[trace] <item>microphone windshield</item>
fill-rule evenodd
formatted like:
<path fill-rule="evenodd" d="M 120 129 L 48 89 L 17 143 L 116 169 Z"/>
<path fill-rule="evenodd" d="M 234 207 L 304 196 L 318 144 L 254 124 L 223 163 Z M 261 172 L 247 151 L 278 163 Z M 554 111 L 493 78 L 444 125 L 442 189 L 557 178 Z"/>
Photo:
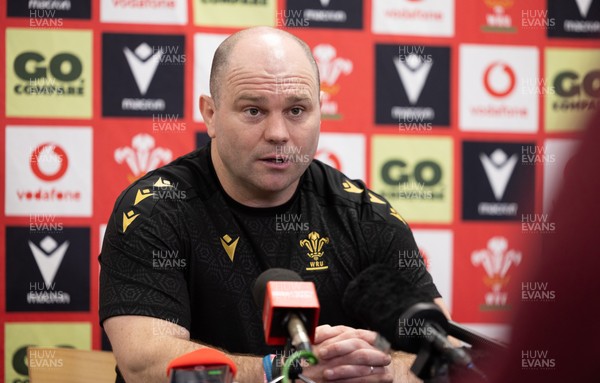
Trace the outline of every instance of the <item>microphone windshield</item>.
<path fill-rule="evenodd" d="M 271 268 L 261 273 L 254 283 L 253 290 L 253 297 L 256 304 L 262 312 L 264 304 L 267 283 L 271 281 L 302 281 L 300 275 L 293 271 L 288 269 L 276 268 Z"/>
<path fill-rule="evenodd" d="M 314 341 L 315 330 L 318 324 L 320 306 L 314 282 L 305 282 L 296 272 L 286 269 L 272 268 L 261 273 L 255 282 L 253 288 L 253 297 L 262 314 L 265 342 L 269 345 L 284 345 L 288 337 L 292 340 L 292 344 L 296 347 L 302 346 L 306 349 L 310 349 L 309 341 Z"/>
<path fill-rule="evenodd" d="M 399 332 L 400 318 L 413 306 L 419 303 L 433 302 L 433 298 L 428 293 L 414 285 L 399 271 L 387 265 L 375 264 L 362 271 L 354 280 L 349 283 L 343 297 L 342 303 L 345 311 L 362 325 L 380 333 L 391 343 L 394 348 L 407 351 L 406 340 L 399 338 Z M 411 345 L 410 350 L 414 349 Z"/>

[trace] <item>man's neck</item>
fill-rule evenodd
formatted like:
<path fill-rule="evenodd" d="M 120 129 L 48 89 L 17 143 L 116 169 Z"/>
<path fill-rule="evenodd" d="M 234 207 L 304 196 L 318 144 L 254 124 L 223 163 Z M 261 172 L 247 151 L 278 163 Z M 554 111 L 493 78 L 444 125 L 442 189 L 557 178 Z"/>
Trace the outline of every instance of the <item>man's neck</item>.
<path fill-rule="evenodd" d="M 227 175 L 225 170 L 225 166 L 220 159 L 215 153 L 216 148 L 211 147 L 211 154 L 210 159 L 218 180 L 226 194 L 232 199 L 238 203 L 245 206 L 255 208 L 264 208 L 275 207 L 283 205 L 293 197 L 299 184 L 299 180 L 296 180 L 291 186 L 280 192 L 270 192 L 257 190 L 250 185 L 243 188 L 233 183 Z"/>

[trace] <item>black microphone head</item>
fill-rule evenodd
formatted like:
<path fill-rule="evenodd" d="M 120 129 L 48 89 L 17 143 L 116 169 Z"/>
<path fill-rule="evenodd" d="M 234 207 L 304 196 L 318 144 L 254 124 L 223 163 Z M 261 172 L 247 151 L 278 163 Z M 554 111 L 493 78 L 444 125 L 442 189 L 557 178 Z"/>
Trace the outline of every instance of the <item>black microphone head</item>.
<path fill-rule="evenodd" d="M 406 317 L 402 315 L 412 307 L 420 303 L 433 303 L 433 296 L 416 286 L 397 270 L 387 265 L 375 264 L 362 271 L 354 280 L 349 283 L 343 297 L 343 306 L 347 313 L 357 320 L 362 325 L 368 327 L 384 336 L 391 344 L 394 349 L 410 352 L 417 352 L 421 344 L 402 336 L 400 328 L 401 317 L 407 324 Z M 427 313 L 428 318 L 437 316 Z"/>
<path fill-rule="evenodd" d="M 348 284 L 344 294 L 342 303 L 345 310 L 364 325 L 368 325 L 375 322 L 383 315 L 391 314 L 397 317 L 413 305 L 422 302 L 433 302 L 432 296 L 418 288 L 399 271 L 387 265 L 375 264 L 364 270 Z"/>
<path fill-rule="evenodd" d="M 289 281 L 293 282 L 298 281 L 303 281 L 299 274 L 289 269 L 275 268 L 271 268 L 261 273 L 256 280 L 253 287 L 253 297 L 256 304 L 262 312 L 264 303 L 267 283 L 271 281 Z"/>

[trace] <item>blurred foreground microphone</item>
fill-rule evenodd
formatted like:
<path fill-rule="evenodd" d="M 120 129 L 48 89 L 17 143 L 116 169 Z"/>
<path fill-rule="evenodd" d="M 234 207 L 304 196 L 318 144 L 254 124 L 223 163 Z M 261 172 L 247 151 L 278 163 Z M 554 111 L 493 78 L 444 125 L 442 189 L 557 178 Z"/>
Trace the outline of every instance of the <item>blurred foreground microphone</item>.
<path fill-rule="evenodd" d="M 233 361 L 222 352 L 211 348 L 202 348 L 173 359 L 169 364 L 167 368 L 167 376 L 170 376 L 169 383 L 232 383 L 237 370 Z"/>
<path fill-rule="evenodd" d="M 304 350 L 311 351 L 311 341 L 314 341 L 315 330 L 317 326 L 320 308 L 314 284 L 310 282 L 304 282 L 297 273 L 286 269 L 273 268 L 265 271 L 257 278 L 253 288 L 253 295 L 255 303 L 261 308 L 266 344 L 271 345 L 284 345 L 287 339 L 291 338 L 291 344 L 298 350 Z"/>
<path fill-rule="evenodd" d="M 437 373 L 432 371 L 447 362 L 473 368 L 470 356 L 462 348 L 454 348 L 447 338 L 448 320 L 433 300 L 431 296 L 405 279 L 402 274 L 386 265 L 375 264 L 362 271 L 348 286 L 343 297 L 343 308 L 362 324 L 383 335 L 391 344 L 393 349 L 420 355 L 410 369 L 421 379 L 432 379 Z"/>

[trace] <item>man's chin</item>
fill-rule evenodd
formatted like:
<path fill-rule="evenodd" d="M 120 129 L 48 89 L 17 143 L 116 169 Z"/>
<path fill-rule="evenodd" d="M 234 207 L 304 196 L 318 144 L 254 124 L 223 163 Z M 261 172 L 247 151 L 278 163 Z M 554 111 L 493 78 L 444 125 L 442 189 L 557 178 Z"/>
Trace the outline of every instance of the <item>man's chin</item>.
<path fill-rule="evenodd" d="M 267 177 L 257 184 L 259 190 L 267 197 L 270 195 L 274 196 L 278 194 L 284 193 L 289 190 L 293 188 L 292 194 L 297 185 L 296 181 L 299 179 L 294 179 L 290 180 L 290 177 L 286 177 L 283 179 L 280 177 Z"/>
<path fill-rule="evenodd" d="M 261 185 L 260 189 L 265 195 L 266 196 L 271 195 L 275 195 L 281 193 L 283 193 L 288 190 L 292 186 L 288 183 L 282 184 L 273 183 L 269 183 L 271 184 L 265 184 Z"/>

